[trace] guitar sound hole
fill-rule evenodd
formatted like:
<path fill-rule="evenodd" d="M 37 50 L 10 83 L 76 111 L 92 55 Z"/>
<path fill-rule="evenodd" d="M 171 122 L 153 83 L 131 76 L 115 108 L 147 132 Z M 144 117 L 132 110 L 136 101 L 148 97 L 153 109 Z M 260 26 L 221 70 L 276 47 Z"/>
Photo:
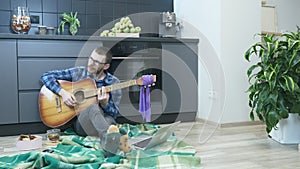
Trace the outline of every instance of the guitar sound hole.
<path fill-rule="evenodd" d="M 74 95 L 78 103 L 82 103 L 84 101 L 85 97 L 84 96 L 84 92 L 82 91 L 78 91 L 74 93 Z"/>

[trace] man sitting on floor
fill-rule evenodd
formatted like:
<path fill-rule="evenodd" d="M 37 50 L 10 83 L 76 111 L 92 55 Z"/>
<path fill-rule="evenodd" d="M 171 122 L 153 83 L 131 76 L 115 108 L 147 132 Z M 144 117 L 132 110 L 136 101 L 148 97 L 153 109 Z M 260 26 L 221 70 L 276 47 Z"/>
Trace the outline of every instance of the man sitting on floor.
<path fill-rule="evenodd" d="M 94 80 L 97 88 L 101 88 L 97 96 L 98 104 L 93 104 L 88 107 L 81 112 L 75 119 L 71 121 L 73 129 L 78 135 L 85 136 L 89 135 L 92 136 L 99 136 L 103 147 L 109 148 L 110 146 L 103 145 L 105 141 L 105 137 L 110 125 L 116 124 L 116 119 L 119 113 L 119 105 L 121 98 L 121 90 L 115 90 L 110 92 L 106 92 L 104 86 L 115 84 L 120 82 L 118 78 L 114 76 L 107 71 L 110 66 L 110 63 L 112 59 L 112 56 L 108 49 L 104 47 L 98 47 L 92 51 L 90 56 L 86 67 L 82 66 L 75 67 L 62 70 L 55 70 L 49 71 L 43 74 L 40 79 L 43 83 L 48 89 L 62 97 L 63 103 L 70 107 L 74 107 L 78 104 L 74 94 L 69 92 L 60 86 L 60 84 L 56 81 L 61 80 L 65 80 L 75 82 L 86 78 L 90 78 Z"/>

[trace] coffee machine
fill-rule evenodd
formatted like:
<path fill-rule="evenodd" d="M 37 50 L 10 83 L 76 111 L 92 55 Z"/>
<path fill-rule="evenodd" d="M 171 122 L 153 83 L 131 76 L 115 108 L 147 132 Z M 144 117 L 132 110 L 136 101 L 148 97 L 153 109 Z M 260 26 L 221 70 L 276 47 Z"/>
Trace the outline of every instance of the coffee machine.
<path fill-rule="evenodd" d="M 164 13 L 160 13 L 159 33 L 160 37 L 176 37 L 176 33 L 177 33 L 179 29 L 178 24 L 176 24 L 176 16 L 174 12 L 162 12 Z"/>

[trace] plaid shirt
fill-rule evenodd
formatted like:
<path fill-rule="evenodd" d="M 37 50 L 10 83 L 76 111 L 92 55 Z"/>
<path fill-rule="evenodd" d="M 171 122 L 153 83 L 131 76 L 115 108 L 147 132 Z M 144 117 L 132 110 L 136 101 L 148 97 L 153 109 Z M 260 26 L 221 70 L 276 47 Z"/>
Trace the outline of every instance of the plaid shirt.
<path fill-rule="evenodd" d="M 57 94 L 58 94 L 61 89 L 61 87 L 57 82 L 57 80 L 65 80 L 75 82 L 81 80 L 85 78 L 90 78 L 94 79 L 97 86 L 99 88 L 103 86 L 105 86 L 110 85 L 121 82 L 117 78 L 108 72 L 106 72 L 106 77 L 102 80 L 96 80 L 92 75 L 88 73 L 86 67 L 77 67 L 61 70 L 57 70 L 49 71 L 43 74 L 40 79 L 47 88 L 53 92 Z M 122 92 L 121 94 L 121 90 L 115 90 L 110 92 L 110 96 L 109 101 L 107 105 L 103 107 L 101 107 L 105 114 L 107 114 L 111 116 L 115 119 L 116 119 L 119 112 L 119 106 L 121 98 Z"/>

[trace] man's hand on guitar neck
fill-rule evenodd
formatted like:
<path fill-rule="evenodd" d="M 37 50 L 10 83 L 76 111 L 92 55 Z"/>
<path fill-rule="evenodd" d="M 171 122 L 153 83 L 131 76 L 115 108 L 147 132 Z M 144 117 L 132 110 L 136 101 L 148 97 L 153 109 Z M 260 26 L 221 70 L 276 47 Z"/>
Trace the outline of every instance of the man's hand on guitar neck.
<path fill-rule="evenodd" d="M 59 92 L 59 94 L 62 98 L 63 102 L 68 106 L 72 107 L 76 106 L 77 102 L 77 101 L 74 95 L 71 93 L 63 89 L 62 88 Z"/>
<path fill-rule="evenodd" d="M 106 106 L 108 103 L 109 97 L 109 93 L 107 93 L 105 87 L 102 87 L 102 88 L 98 90 L 98 101 L 102 107 Z"/>

